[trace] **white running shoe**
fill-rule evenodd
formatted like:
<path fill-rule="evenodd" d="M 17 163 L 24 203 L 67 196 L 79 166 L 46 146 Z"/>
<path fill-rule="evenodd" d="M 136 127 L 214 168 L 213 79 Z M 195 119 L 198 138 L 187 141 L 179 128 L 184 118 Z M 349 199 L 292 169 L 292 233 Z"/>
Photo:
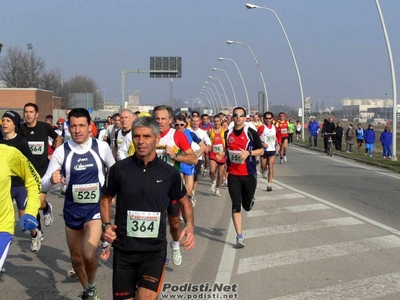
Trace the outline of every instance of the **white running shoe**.
<path fill-rule="evenodd" d="M 220 191 L 219 188 L 216 188 L 215 192 L 215 196 L 221 197 Z"/>
<path fill-rule="evenodd" d="M 262 176 L 265 180 L 266 178 L 267 180 L 268 172 L 267 170 L 263 170 L 262 172 Z"/>
<path fill-rule="evenodd" d="M 170 245 L 172 252 L 172 259 L 175 265 L 178 266 L 182 263 L 182 257 L 179 246 L 177 247 L 179 248 L 175 249 L 172 246 L 172 241 L 171 241 Z"/>
<path fill-rule="evenodd" d="M 190 196 L 189 195 L 189 199 L 191 202 L 193 208 L 196 204 L 196 197 L 195 199 L 194 195 Z"/>
<path fill-rule="evenodd" d="M 210 192 L 215 193 L 216 187 L 216 183 L 212 182 L 211 186 L 209 190 Z"/>
<path fill-rule="evenodd" d="M 76 278 L 77 276 L 73 268 L 72 268 L 67 272 L 67 276 L 70 278 Z"/>
<path fill-rule="evenodd" d="M 286 163 L 287 159 L 286 154 L 284 157 L 284 160 Z"/>
<path fill-rule="evenodd" d="M 48 202 L 48 210 L 45 214 L 44 212 L 44 223 L 46 227 L 47 227 L 51 226 L 54 220 L 53 214 L 52 211 L 52 207 L 51 203 Z"/>
<path fill-rule="evenodd" d="M 244 238 L 240 238 L 236 237 L 238 238 L 235 240 L 237 240 L 235 246 L 234 244 L 234 248 L 238 248 L 237 249 L 245 247 Z"/>
<path fill-rule="evenodd" d="M 280 164 L 283 164 L 283 159 L 280 159 Z"/>
<path fill-rule="evenodd" d="M 31 237 L 31 250 L 34 252 L 38 252 L 40 250 L 41 246 L 41 238 L 42 234 L 40 230 L 36 230 L 37 234 L 36 237 Z"/>

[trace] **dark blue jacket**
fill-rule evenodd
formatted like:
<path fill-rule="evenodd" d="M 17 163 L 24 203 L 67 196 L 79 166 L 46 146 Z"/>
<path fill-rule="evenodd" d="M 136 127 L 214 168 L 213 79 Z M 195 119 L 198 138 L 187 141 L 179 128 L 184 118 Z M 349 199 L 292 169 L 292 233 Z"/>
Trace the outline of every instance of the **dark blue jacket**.
<path fill-rule="evenodd" d="M 309 134 L 312 134 L 310 135 L 314 136 L 318 135 L 319 125 L 317 121 L 316 120 L 313 122 L 310 121 L 308 125 Z"/>
<path fill-rule="evenodd" d="M 373 144 L 375 141 L 375 131 L 373 129 L 369 129 L 369 128 L 364 131 L 364 138 L 365 142 L 369 144 Z"/>
<path fill-rule="evenodd" d="M 384 146 L 388 146 L 392 145 L 392 132 L 390 131 L 383 131 L 380 136 L 380 141 Z"/>

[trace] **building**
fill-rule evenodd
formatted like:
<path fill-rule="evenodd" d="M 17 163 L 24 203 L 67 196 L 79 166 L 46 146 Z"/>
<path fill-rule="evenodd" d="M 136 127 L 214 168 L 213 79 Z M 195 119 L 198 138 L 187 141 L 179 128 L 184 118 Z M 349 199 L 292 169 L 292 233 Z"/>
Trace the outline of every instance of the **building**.
<path fill-rule="evenodd" d="M 36 104 L 39 108 L 39 121 L 45 121 L 45 115 L 53 115 L 53 109 L 61 109 L 61 98 L 54 96 L 54 92 L 35 88 L 0 88 L 0 110 L 1 116 L 7 110 L 16 110 L 23 118 L 23 108 L 25 104 L 30 102 Z"/>
<path fill-rule="evenodd" d="M 133 92 L 128 93 L 128 102 L 127 106 L 133 106 L 135 107 L 140 105 L 141 99 L 141 94 L 140 90 L 136 90 Z"/>

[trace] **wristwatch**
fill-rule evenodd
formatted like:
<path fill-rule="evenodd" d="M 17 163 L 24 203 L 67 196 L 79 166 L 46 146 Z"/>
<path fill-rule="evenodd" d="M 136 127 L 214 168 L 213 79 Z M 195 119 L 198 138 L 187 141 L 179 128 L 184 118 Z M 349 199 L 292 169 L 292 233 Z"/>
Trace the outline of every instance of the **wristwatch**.
<path fill-rule="evenodd" d="M 252 149 L 248 150 L 249 154 L 250 157 L 252 154 L 252 150 L 250 150 Z"/>
<path fill-rule="evenodd" d="M 108 222 L 106 222 L 102 224 L 102 230 L 104 233 L 107 227 L 112 225 L 112 223 Z"/>

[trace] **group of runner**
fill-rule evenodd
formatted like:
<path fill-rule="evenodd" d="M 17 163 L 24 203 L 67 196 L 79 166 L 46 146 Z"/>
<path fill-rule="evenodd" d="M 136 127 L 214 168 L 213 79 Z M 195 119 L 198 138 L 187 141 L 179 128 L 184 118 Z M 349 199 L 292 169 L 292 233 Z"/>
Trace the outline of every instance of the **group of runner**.
<path fill-rule="evenodd" d="M 244 247 L 241 207 L 248 211 L 253 207 L 257 178 L 257 157 L 261 156 L 261 172 L 268 180 L 267 191 L 272 191 L 273 167 L 276 152 L 279 150 L 280 162 L 287 161 L 286 155 L 289 133 L 284 113 L 279 113 L 279 120 L 273 125 L 273 114 L 269 112 L 248 122 L 245 109 L 241 107 L 234 108 L 232 115 L 219 114 L 211 117 L 194 112 L 190 116 L 184 115 L 173 116 L 171 107 L 162 105 L 155 107 L 151 116 L 147 113 L 134 113 L 127 109 L 113 116 L 100 140 L 95 139 L 94 128 L 88 111 L 82 108 L 68 109 L 65 122 L 58 122 L 60 136 L 50 124 L 38 121 L 39 110 L 35 103 L 27 103 L 24 108 L 25 123 L 21 124 L 21 117 L 14 111 L 7 111 L 2 117 L 4 138 L 1 142 L 19 149 L 25 156 L 24 162 L 15 167 L 10 162 L 10 171 L 6 174 L 13 185 L 9 195 L 3 195 L 1 201 L 16 200 L 22 228 L 31 231 L 31 249 L 35 252 L 39 251 L 43 236 L 38 209 L 43 210 L 45 226 L 50 226 L 54 221 L 51 203 L 46 202 L 46 193 L 56 184 L 62 184 L 65 197 L 63 213 L 66 229 L 66 236 L 73 268 L 70 272 L 76 274 L 83 288 L 81 298 L 86 299 L 100 299 L 95 279 L 98 263 L 96 254 L 99 242 L 101 246 L 100 258 L 106 260 L 110 254 L 110 242 L 114 248 L 113 273 L 113 299 L 124 299 L 156 299 L 162 282 L 166 258 L 166 219 L 170 226 L 172 257 L 175 266 L 182 263 L 181 246 L 189 250 L 195 246 L 193 208 L 196 203 L 196 192 L 200 170 L 209 170 L 211 181 L 210 191 L 216 196 L 221 196 L 220 189 L 226 183 L 232 202 L 232 218 L 236 232 L 236 248 Z M 13 227 L 5 239 L 0 238 L 0 268 L 3 264 L 13 235 Z M 7 215 L 7 222 L 0 220 L 0 232 L 15 218 L 9 204 L 1 214 Z M 48 152 L 49 138 L 53 140 L 55 148 L 51 158 Z M 114 223 L 111 207 L 116 202 Z M 185 227 L 180 226 L 183 219 Z M 21 157 L 18 150 L 16 156 Z"/>

